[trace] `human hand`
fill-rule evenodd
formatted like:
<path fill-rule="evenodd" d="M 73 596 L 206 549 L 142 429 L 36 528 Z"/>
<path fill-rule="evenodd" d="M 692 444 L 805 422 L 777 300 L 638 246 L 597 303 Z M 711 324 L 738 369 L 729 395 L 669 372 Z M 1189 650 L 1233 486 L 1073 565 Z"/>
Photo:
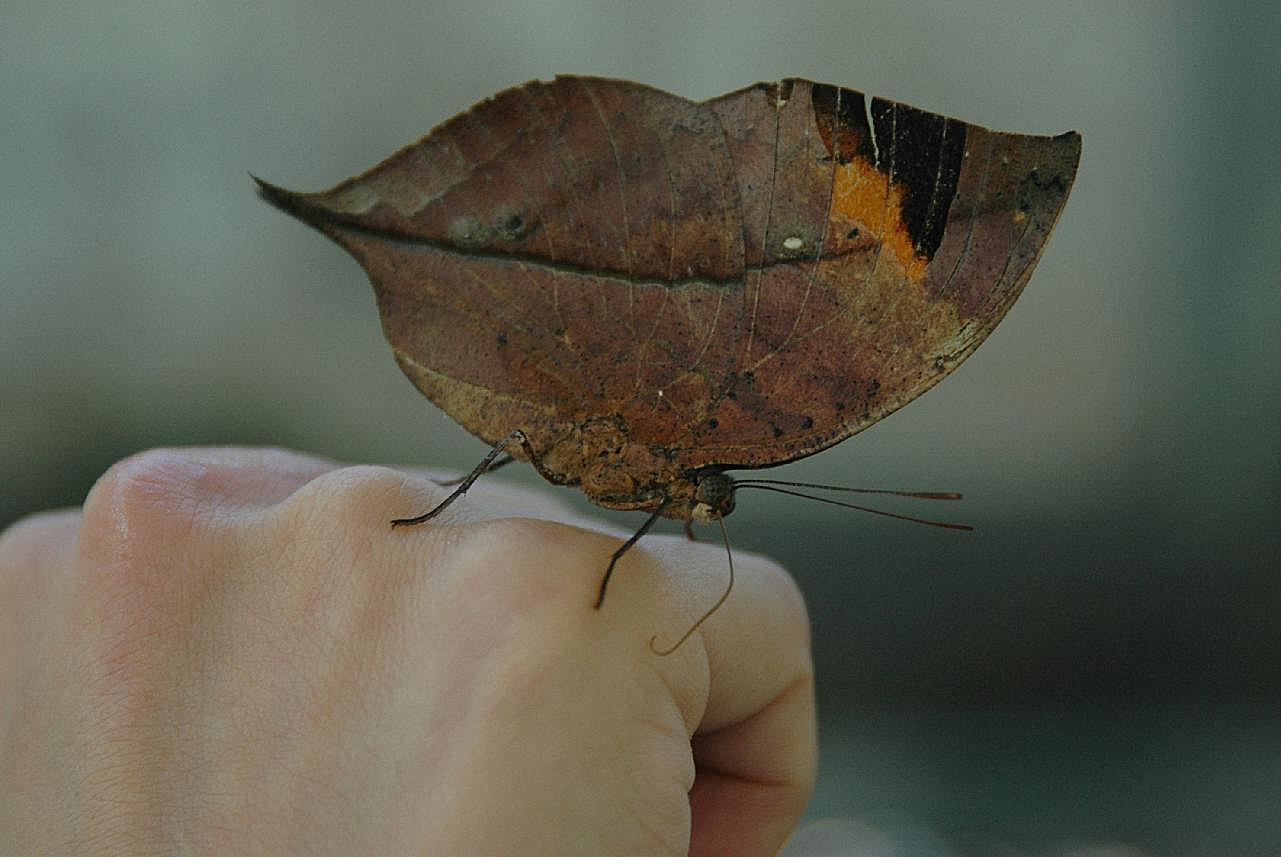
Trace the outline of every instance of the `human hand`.
<path fill-rule="evenodd" d="M 590 609 L 601 572 L 618 539 L 596 532 L 547 497 L 482 480 L 436 521 L 393 531 L 387 520 L 434 506 L 449 490 L 383 467 L 349 467 L 277 450 L 193 449 L 151 451 L 116 464 L 93 488 L 82 511 L 35 515 L 0 535 L 0 828 L 12 854 L 603 855 L 774 854 L 800 816 L 814 779 L 814 711 L 808 629 L 802 600 L 787 573 L 763 559 L 736 552 L 737 583 L 727 603 L 669 658 L 653 655 L 648 641 L 673 642 L 718 595 L 727 574 L 722 546 L 649 535 L 620 561 L 601 612 Z"/>

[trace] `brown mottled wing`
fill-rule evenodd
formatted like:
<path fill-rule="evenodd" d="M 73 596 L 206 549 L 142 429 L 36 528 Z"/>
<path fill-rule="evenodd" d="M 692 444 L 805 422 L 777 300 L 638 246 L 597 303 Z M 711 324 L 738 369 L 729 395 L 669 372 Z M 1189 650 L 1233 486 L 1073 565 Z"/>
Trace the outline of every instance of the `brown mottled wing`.
<path fill-rule="evenodd" d="M 1048 138 L 1001 134 L 846 90 L 799 81 L 753 87 L 701 104 L 629 82 L 565 77 L 508 90 L 456 117 L 370 171 L 321 194 L 297 194 L 264 185 L 270 199 L 330 235 L 358 259 L 375 285 L 385 332 L 404 371 L 425 394 L 473 433 L 492 444 L 520 427 L 540 451 L 593 417 L 622 422 L 631 441 L 661 451 L 682 467 L 769 465 L 813 453 L 860 430 L 925 390 L 967 356 L 995 325 L 1021 289 L 1067 196 L 1079 151 L 1079 136 Z"/>
<path fill-rule="evenodd" d="M 850 90 L 791 79 L 776 86 L 758 85 L 711 101 L 733 154 L 742 197 L 745 247 L 744 328 L 735 375 L 678 457 L 689 468 L 721 463 L 761 466 L 803 457 L 850 436 L 915 398 L 959 365 L 990 333 L 1024 287 L 1065 203 L 1079 161 L 1080 137 L 1074 133 L 1046 137 L 1001 133 Z"/>
<path fill-rule="evenodd" d="M 564 77 L 507 90 L 461 114 L 371 170 L 322 194 L 296 194 L 265 185 L 268 198 L 323 231 L 352 253 L 369 274 L 377 295 L 384 329 L 400 365 L 420 390 L 474 434 L 492 444 L 520 427 L 537 450 L 547 449 L 578 421 L 618 413 L 640 436 L 658 443 L 688 436 L 734 368 L 724 321 L 741 316 L 743 251 L 737 180 L 722 129 L 710 108 L 631 82 Z M 710 350 L 718 365 L 699 358 Z M 660 389 L 668 407 L 657 405 Z"/>

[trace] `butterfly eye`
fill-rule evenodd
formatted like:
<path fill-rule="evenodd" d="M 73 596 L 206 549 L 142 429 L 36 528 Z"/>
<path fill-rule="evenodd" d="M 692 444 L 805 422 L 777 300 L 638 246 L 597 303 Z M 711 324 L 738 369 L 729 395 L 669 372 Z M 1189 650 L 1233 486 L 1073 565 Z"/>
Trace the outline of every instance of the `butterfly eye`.
<path fill-rule="evenodd" d="M 693 519 L 706 522 L 721 519 L 730 514 L 735 509 L 735 483 L 732 477 L 719 471 L 711 471 L 698 478 L 696 486 L 694 499 L 690 514 Z"/>

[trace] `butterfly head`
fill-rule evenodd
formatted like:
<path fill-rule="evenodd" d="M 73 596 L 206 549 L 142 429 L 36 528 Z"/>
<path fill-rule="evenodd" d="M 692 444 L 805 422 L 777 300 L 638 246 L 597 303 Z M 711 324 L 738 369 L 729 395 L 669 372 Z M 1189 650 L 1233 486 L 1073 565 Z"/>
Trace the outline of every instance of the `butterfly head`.
<path fill-rule="evenodd" d="M 734 495 L 735 487 L 733 478 L 721 471 L 709 471 L 698 477 L 693 501 L 690 507 L 690 518 L 702 522 L 709 522 L 725 517 L 733 511 L 735 506 Z"/>

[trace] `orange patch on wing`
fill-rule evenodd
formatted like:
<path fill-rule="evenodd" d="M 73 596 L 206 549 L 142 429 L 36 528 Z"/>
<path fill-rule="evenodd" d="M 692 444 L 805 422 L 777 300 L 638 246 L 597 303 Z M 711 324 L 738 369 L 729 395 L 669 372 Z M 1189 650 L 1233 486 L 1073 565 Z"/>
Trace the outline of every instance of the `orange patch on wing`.
<path fill-rule="evenodd" d="M 844 164 L 838 163 L 834 173 L 831 219 L 844 221 L 843 226 L 866 230 L 894 254 L 912 280 L 921 281 L 929 260 L 916 253 L 909 231 L 902 218 L 903 194 L 899 186 L 888 186 L 888 178 L 863 158 L 857 157 Z"/>

